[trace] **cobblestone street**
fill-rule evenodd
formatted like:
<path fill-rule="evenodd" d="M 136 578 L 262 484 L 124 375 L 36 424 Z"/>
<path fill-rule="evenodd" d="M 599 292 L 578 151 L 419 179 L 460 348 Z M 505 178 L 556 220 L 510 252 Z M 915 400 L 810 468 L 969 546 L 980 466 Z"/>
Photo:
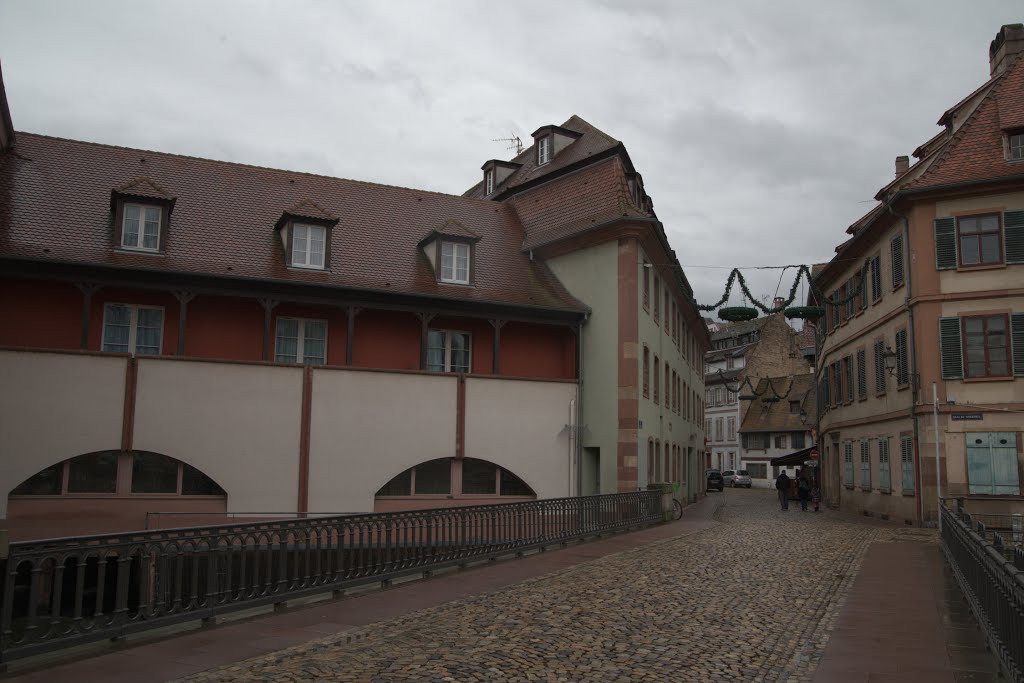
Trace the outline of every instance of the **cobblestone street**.
<path fill-rule="evenodd" d="M 260 681 L 809 681 L 868 543 L 910 533 L 931 541 L 931 532 L 874 526 L 828 514 L 801 513 L 798 504 L 781 513 L 772 491 L 754 490 L 710 494 L 720 500 L 717 527 L 606 557 L 468 599 L 460 600 L 182 679 L 191 683 Z"/>

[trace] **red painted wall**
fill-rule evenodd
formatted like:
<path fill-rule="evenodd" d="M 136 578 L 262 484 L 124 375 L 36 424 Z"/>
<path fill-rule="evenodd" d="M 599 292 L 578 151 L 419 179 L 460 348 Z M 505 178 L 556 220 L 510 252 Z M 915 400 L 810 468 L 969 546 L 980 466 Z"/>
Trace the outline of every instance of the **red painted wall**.
<path fill-rule="evenodd" d="M 261 360 L 264 317 L 264 309 L 256 300 L 200 295 L 189 302 L 186 319 L 185 355 L 193 357 L 256 361 Z"/>
<path fill-rule="evenodd" d="M 411 313 L 366 310 L 358 314 L 355 321 L 353 351 L 353 365 L 359 367 L 417 370 L 420 368 L 420 345 L 421 327 L 419 319 Z"/>
<path fill-rule="evenodd" d="M 79 349 L 83 294 L 72 284 L 3 278 L 0 282 L 0 346 L 19 346 L 57 349 Z M 264 310 L 255 300 L 199 294 L 188 303 L 185 345 L 185 357 L 249 361 L 259 361 L 262 357 Z M 575 379 L 575 337 L 567 327 L 510 322 L 501 329 L 501 375 L 558 379 Z M 364 310 L 356 317 L 352 365 L 366 368 L 420 370 L 421 323 L 414 313 Z M 158 306 L 164 309 L 163 355 L 176 355 L 180 302 L 169 292 L 103 287 L 93 294 L 87 349 L 98 352 L 102 347 L 104 304 L 117 303 Z M 328 320 L 328 365 L 345 366 L 347 337 L 347 315 L 342 308 L 282 303 L 272 313 L 269 359 L 274 357 L 274 335 L 278 316 L 323 319 Z M 493 374 L 493 328 L 487 320 L 475 318 L 442 317 L 431 320 L 430 328 L 463 331 L 472 334 L 471 373 Z"/>
<path fill-rule="evenodd" d="M 501 331 L 501 375 L 558 379 L 572 379 L 576 377 L 575 368 L 575 338 L 570 329 L 562 327 L 510 322 Z"/>
<path fill-rule="evenodd" d="M 0 337 L 0 345 L 56 349 L 79 349 L 81 316 L 84 295 L 74 284 L 18 279 L 0 279 Z"/>

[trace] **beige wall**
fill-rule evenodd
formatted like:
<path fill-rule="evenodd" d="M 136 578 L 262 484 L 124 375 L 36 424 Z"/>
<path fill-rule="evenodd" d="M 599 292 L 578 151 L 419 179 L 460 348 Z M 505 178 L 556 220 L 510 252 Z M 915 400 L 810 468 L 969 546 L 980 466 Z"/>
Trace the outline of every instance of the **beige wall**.
<path fill-rule="evenodd" d="M 570 414 L 571 403 L 578 393 L 575 383 L 518 381 L 495 378 L 469 378 L 466 382 L 466 433 L 465 456 L 487 460 L 502 466 L 518 476 L 532 488 L 539 498 L 570 496 L 570 483 L 575 477 L 575 470 L 571 470 L 570 441 L 566 425 L 576 418 Z"/>
<path fill-rule="evenodd" d="M 295 511 L 297 504 L 302 376 L 302 368 L 147 359 L 140 357 L 138 364 L 137 401 L 135 411 L 134 448 L 162 453 L 193 465 L 212 478 L 228 493 L 228 512 L 262 512 Z"/>
<path fill-rule="evenodd" d="M 893 420 L 880 420 L 867 424 L 844 428 L 840 431 L 837 451 L 833 452 L 835 441 L 827 434 L 828 458 L 835 457 L 839 465 L 838 472 L 841 483 L 844 471 L 843 458 L 843 443 L 847 440 L 852 441 L 853 475 L 853 487 L 841 486 L 840 491 L 842 509 L 858 513 L 866 511 L 872 515 L 896 521 L 916 521 L 918 517 L 916 491 L 912 489 L 904 491 L 902 485 L 902 470 L 900 450 L 900 434 L 912 428 L 909 418 L 901 417 Z M 880 469 L 878 439 L 888 437 L 889 449 L 890 491 L 884 493 L 880 487 Z M 861 458 L 860 443 L 863 438 L 869 440 L 869 456 L 871 472 L 871 490 L 864 490 L 861 485 Z"/>
<path fill-rule="evenodd" d="M 0 519 L 6 516 L 7 494 L 26 479 L 48 466 L 83 453 L 120 448 L 123 418 L 126 358 L 80 355 L 0 351 L 0 492 Z"/>
<path fill-rule="evenodd" d="M 457 377 L 453 375 L 398 374 L 331 369 L 316 369 L 313 374 L 310 446 L 309 510 L 315 512 L 361 512 L 374 510 L 374 493 L 397 474 L 421 462 L 455 456 L 457 393 Z"/>

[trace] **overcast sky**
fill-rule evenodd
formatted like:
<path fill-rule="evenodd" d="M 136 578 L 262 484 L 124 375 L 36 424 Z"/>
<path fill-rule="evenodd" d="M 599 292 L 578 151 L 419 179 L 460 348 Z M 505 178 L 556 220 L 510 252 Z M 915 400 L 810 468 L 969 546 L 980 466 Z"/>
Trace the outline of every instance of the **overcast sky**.
<path fill-rule="evenodd" d="M 988 78 L 987 47 L 1001 25 L 1024 20 L 1021 0 L 860 0 L 820 2 L 687 1 L 397 2 L 283 2 L 0 0 L 0 59 L 15 127 L 24 131 L 317 173 L 459 194 L 479 180 L 484 160 L 512 156 L 497 139 L 516 133 L 525 140 L 539 126 L 560 123 L 575 113 L 625 144 L 701 304 L 719 298 L 729 271 L 705 266 L 760 266 L 827 261 L 848 225 L 870 208 L 872 195 L 893 177 L 894 160 L 937 133 L 939 115 Z M 756 296 L 774 295 L 780 271 L 749 271 Z"/>

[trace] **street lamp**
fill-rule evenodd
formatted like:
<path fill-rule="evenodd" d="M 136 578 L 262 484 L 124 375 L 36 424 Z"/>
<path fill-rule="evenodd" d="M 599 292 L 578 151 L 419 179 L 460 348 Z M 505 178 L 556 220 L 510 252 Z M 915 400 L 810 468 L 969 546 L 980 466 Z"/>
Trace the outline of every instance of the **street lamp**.
<path fill-rule="evenodd" d="M 802 407 L 799 414 L 799 418 L 802 424 L 805 425 L 807 424 L 809 417 L 805 410 Z"/>
<path fill-rule="evenodd" d="M 897 365 L 897 353 L 887 346 L 886 347 L 882 354 L 884 365 L 890 375 L 894 375 Z"/>

